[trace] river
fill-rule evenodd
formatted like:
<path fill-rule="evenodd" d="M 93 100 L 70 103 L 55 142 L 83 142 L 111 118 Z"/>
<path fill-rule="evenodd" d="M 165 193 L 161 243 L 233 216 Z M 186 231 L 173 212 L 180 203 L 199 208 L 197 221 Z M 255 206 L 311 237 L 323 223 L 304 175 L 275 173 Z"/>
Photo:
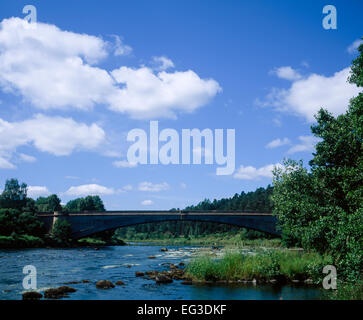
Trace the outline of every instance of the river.
<path fill-rule="evenodd" d="M 21 294 L 24 290 L 22 286 L 23 279 L 26 275 L 22 273 L 24 265 L 32 265 L 36 267 L 37 273 L 37 291 L 42 292 L 47 288 L 60 286 L 66 282 L 75 281 L 90 280 L 89 283 L 71 284 L 78 291 L 70 294 L 68 299 L 86 299 L 93 300 L 104 299 L 108 300 L 121 299 L 174 300 L 179 299 L 204 299 L 209 300 L 220 299 L 224 300 L 243 299 L 269 300 L 274 299 L 319 299 L 321 292 L 318 288 L 309 288 L 302 286 L 286 286 L 236 285 L 183 285 L 179 280 L 169 284 L 157 285 L 154 281 L 135 276 L 135 271 L 168 270 L 166 263 L 173 263 L 186 262 L 201 251 L 206 249 L 190 246 L 168 246 L 168 251 L 160 252 L 161 246 L 155 245 L 134 244 L 127 246 L 113 246 L 96 248 L 85 248 L 53 249 L 45 248 L 14 250 L 0 250 L 0 299 L 4 300 L 13 299 L 22 299 Z M 119 280 L 123 281 L 126 285 L 106 290 L 97 289 L 94 283 L 99 280 L 109 280 L 114 283 Z M 148 259 L 152 254 L 156 259 Z"/>

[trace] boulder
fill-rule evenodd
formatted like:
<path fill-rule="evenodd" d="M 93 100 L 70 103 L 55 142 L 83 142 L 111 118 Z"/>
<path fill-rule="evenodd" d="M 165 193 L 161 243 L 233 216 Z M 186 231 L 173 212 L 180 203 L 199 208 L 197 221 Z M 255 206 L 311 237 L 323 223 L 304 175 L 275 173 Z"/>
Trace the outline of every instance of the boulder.
<path fill-rule="evenodd" d="M 22 299 L 25 300 L 38 300 L 42 298 L 44 296 L 40 293 L 35 291 L 27 291 L 22 294 Z"/>
<path fill-rule="evenodd" d="M 135 274 L 136 277 L 140 277 L 145 275 L 143 274 L 145 273 L 136 271 Z"/>
<path fill-rule="evenodd" d="M 148 256 L 148 259 L 155 259 L 157 257 L 153 256 Z"/>
<path fill-rule="evenodd" d="M 172 283 L 173 281 L 171 277 L 161 273 L 159 273 L 155 278 L 155 280 L 157 284 L 161 284 Z"/>
<path fill-rule="evenodd" d="M 68 286 L 61 286 L 56 289 L 61 293 L 71 293 L 76 292 L 76 289 L 73 288 Z"/>
<path fill-rule="evenodd" d="M 90 283 L 92 281 L 88 280 L 83 280 L 80 282 L 85 283 Z"/>
<path fill-rule="evenodd" d="M 161 252 L 165 252 L 169 250 L 166 248 L 161 248 L 160 250 Z"/>
<path fill-rule="evenodd" d="M 44 291 L 44 298 L 49 299 L 58 299 L 66 297 L 68 297 L 68 295 L 66 293 L 59 290 L 57 289 L 59 288 L 50 288 Z"/>
<path fill-rule="evenodd" d="M 96 282 L 96 288 L 101 289 L 107 289 L 114 288 L 115 286 L 111 281 L 107 280 L 101 280 Z"/>

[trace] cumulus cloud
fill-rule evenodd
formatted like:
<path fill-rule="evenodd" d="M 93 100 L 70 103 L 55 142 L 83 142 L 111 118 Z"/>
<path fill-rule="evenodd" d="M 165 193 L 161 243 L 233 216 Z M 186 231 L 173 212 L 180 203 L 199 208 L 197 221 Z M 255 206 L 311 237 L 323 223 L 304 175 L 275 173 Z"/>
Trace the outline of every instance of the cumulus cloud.
<path fill-rule="evenodd" d="M 271 106 L 282 112 L 289 112 L 304 117 L 310 122 L 314 122 L 314 116 L 320 108 L 325 108 L 335 115 L 337 115 L 345 112 L 348 106 L 350 99 L 359 93 L 361 89 L 347 82 L 347 79 L 350 73 L 350 67 L 334 73 L 331 77 L 317 74 L 312 74 L 297 80 L 293 80 L 289 89 L 272 89 L 264 101 L 257 101 L 257 103 L 263 106 Z"/>
<path fill-rule="evenodd" d="M 358 39 L 354 41 L 347 49 L 347 51 L 351 54 L 353 54 L 357 52 L 358 47 L 362 44 L 363 44 L 363 40 L 362 39 Z"/>
<path fill-rule="evenodd" d="M 298 71 L 294 69 L 290 66 L 285 66 L 277 68 L 276 68 L 269 73 L 274 74 L 278 77 L 282 79 L 291 80 L 297 80 L 301 78 L 303 78 L 302 77 Z"/>
<path fill-rule="evenodd" d="M 157 69 L 161 71 L 162 71 L 166 70 L 170 68 L 174 68 L 174 64 L 173 61 L 168 58 L 164 56 L 159 56 L 161 57 L 153 57 L 153 60 L 154 64 L 158 65 Z"/>
<path fill-rule="evenodd" d="M 154 184 L 150 182 L 140 182 L 138 188 L 139 191 L 158 192 L 162 191 L 167 190 L 169 189 L 169 185 L 165 182 L 158 184 Z"/>
<path fill-rule="evenodd" d="M 245 166 L 241 165 L 236 171 L 234 175 L 234 178 L 238 179 L 249 180 L 257 180 L 261 178 L 273 178 L 272 171 L 275 167 L 281 167 L 283 166 L 279 163 L 275 163 L 277 164 L 270 164 L 260 168 L 256 168 L 252 166 Z"/>
<path fill-rule="evenodd" d="M 150 205 L 154 204 L 153 203 L 153 201 L 151 200 L 145 200 L 141 202 L 141 205 L 145 206 Z"/>
<path fill-rule="evenodd" d="M 315 146 L 316 144 L 320 139 L 313 136 L 299 136 L 300 143 L 297 144 L 293 146 L 288 150 L 288 154 L 292 154 L 298 152 L 312 152 L 315 150 Z"/>
<path fill-rule="evenodd" d="M 41 196 L 46 196 L 50 194 L 50 192 L 46 186 L 28 186 L 27 189 L 27 193 L 28 197 L 33 198 L 37 198 Z"/>
<path fill-rule="evenodd" d="M 115 111 L 126 113 L 135 118 L 170 117 L 176 117 L 176 112 L 191 112 L 209 102 L 221 89 L 218 83 L 212 79 L 202 79 L 192 70 L 169 73 L 164 70 L 172 66 L 172 61 L 164 57 L 159 57 L 162 71 L 156 74 L 152 69 L 144 67 L 136 68 L 121 67 L 110 72 L 95 65 L 109 55 L 109 44 L 99 37 L 71 32 L 62 30 L 53 25 L 37 22 L 37 29 L 25 28 L 26 22 L 19 18 L 3 19 L 0 25 L 0 85 L 4 91 L 19 94 L 37 108 L 46 109 L 55 108 L 59 109 L 74 108 L 85 110 L 89 110 L 97 104 L 102 104 Z M 123 55 L 130 52 L 132 48 L 122 43 L 119 37 L 115 36 L 116 42 L 114 50 L 114 55 Z"/>
<path fill-rule="evenodd" d="M 50 153 L 57 156 L 69 155 L 76 149 L 85 149 L 90 150 L 96 148 L 104 141 L 105 135 L 104 131 L 97 124 L 85 125 L 87 124 L 77 122 L 70 118 L 57 117 L 53 117 L 37 114 L 33 118 L 17 122 L 10 122 L 0 119 L 0 156 L 10 156 L 18 147 L 31 144 L 41 151 Z M 24 158 L 30 160 L 29 155 Z M 6 166 L 6 162 L 3 162 L 3 167 Z"/>
<path fill-rule="evenodd" d="M 144 119 L 158 117 L 164 117 L 175 118 L 177 112 L 192 112 L 196 109 L 208 103 L 221 89 L 218 83 L 212 79 L 201 79 L 196 73 L 191 70 L 183 72 L 178 72 L 168 73 L 164 71 L 155 74 L 152 69 L 145 67 L 136 68 L 122 67 L 111 72 L 117 83 L 124 85 L 119 91 L 116 96 L 111 97 L 111 103 L 110 108 L 115 111 L 129 113 L 133 118 L 140 119 Z"/>
<path fill-rule="evenodd" d="M 113 188 L 109 188 L 101 185 L 95 184 L 84 184 L 86 185 L 72 186 L 64 193 L 64 195 L 73 196 L 78 196 L 97 195 L 110 195 L 115 194 L 115 190 Z"/>
<path fill-rule="evenodd" d="M 278 147 L 290 144 L 291 143 L 289 139 L 287 138 L 282 138 L 284 139 L 276 138 L 278 139 L 273 140 L 266 145 L 266 148 L 270 148 L 269 149 Z"/>
<path fill-rule="evenodd" d="M 120 168 L 133 168 L 137 166 L 137 163 L 128 162 L 127 160 L 117 160 L 112 163 L 115 167 Z"/>

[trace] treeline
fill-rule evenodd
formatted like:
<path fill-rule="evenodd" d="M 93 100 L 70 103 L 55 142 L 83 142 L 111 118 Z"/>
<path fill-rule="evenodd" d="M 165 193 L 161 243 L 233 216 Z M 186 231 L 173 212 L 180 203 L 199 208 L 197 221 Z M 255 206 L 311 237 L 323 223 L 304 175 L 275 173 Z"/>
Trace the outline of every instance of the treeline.
<path fill-rule="evenodd" d="M 47 234 L 42 222 L 37 217 L 37 213 L 42 212 L 48 212 L 63 211 L 67 212 L 82 211 L 105 211 L 104 204 L 99 196 L 88 196 L 84 198 L 78 198 L 70 201 L 64 206 L 61 205 L 61 201 L 56 194 L 51 195 L 47 197 L 39 197 L 35 200 L 27 196 L 27 184 L 21 183 L 16 179 L 10 179 L 5 182 L 4 189 L 0 196 L 0 247 L 37 247 L 46 245 L 65 246 L 71 244 L 71 225 L 66 221 L 61 219 L 57 221 L 50 235 Z M 106 232 L 101 239 L 105 241 L 112 237 L 112 234 Z"/>
<path fill-rule="evenodd" d="M 165 221 L 167 222 L 143 224 L 117 229 L 117 236 L 126 239 L 142 240 L 153 239 L 171 239 L 181 237 L 189 238 L 201 237 L 213 234 L 229 233 L 230 234 L 240 234 L 241 239 L 272 238 L 267 234 L 252 230 L 242 229 L 238 227 L 222 224 L 209 222 Z M 269 185 L 265 188 L 261 187 L 252 192 L 236 194 L 230 198 L 223 198 L 219 200 L 215 199 L 212 201 L 207 198 L 196 205 L 188 206 L 183 210 L 216 210 L 254 212 L 263 212 L 268 213 L 272 212 L 272 203 L 270 197 L 273 191 L 273 187 Z M 179 211 L 179 208 L 174 208 L 170 211 Z"/>

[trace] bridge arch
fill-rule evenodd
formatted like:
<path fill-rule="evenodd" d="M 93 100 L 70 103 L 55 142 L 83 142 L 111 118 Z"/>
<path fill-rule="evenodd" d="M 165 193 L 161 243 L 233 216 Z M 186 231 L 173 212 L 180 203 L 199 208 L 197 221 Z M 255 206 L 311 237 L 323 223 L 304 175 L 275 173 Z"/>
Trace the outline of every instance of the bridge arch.
<path fill-rule="evenodd" d="M 186 221 L 211 222 L 232 225 L 260 231 L 279 236 L 280 232 L 276 228 L 277 222 L 277 218 L 271 214 L 267 213 L 251 213 L 237 212 L 217 211 L 181 212 L 159 211 L 109 211 L 105 212 L 70 213 L 62 216 L 49 214 L 39 215 L 39 218 L 44 221 L 50 232 L 53 223 L 55 219 L 65 219 L 70 222 L 72 229 L 72 238 L 77 239 L 105 231 L 139 224 L 172 221 Z"/>

